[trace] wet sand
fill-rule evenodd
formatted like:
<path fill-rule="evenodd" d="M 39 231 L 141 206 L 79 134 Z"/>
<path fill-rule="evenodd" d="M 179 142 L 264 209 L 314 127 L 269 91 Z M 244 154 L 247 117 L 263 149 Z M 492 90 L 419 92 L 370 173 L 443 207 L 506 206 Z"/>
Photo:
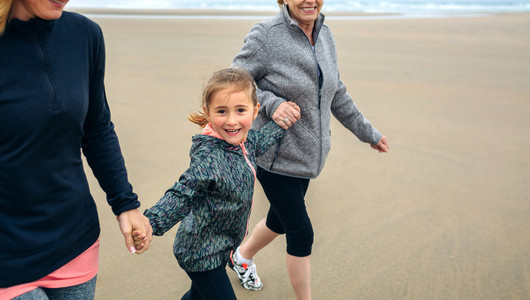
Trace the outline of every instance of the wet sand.
<path fill-rule="evenodd" d="M 315 231 L 312 261 L 312 287 L 314 299 L 530 299 L 530 158 L 526 151 L 530 146 L 530 14 L 505 14 L 491 16 L 417 19 L 328 19 L 326 23 L 333 31 L 337 46 L 341 76 L 354 100 L 368 119 L 388 138 L 391 146 L 390 153 L 380 154 L 361 142 L 336 121 L 332 120 L 332 149 L 323 173 L 311 183 L 306 200 Z M 142 202 L 142 211 L 155 203 L 188 166 L 191 136 L 199 132 L 198 127 L 186 120 L 187 114 L 199 108 L 202 87 L 213 71 L 228 66 L 241 47 L 246 32 L 265 15 L 254 19 L 234 19 L 108 18 L 97 15 L 92 18 L 101 25 L 106 39 L 107 55 L 106 85 L 109 102 L 132 183 Z M 175 228 L 162 237 L 155 237 L 150 250 L 141 256 L 128 254 L 114 217 L 93 177 L 89 176 L 93 194 L 98 204 L 102 226 L 100 265 L 96 299 L 179 299 L 191 282 L 171 254 Z M 265 288 L 258 292 L 245 291 L 234 274 L 229 274 L 239 299 L 295 299 L 285 270 L 284 239 L 278 238 L 255 258 Z M 258 183 L 251 221 L 252 226 L 266 214 L 268 204 Z"/>

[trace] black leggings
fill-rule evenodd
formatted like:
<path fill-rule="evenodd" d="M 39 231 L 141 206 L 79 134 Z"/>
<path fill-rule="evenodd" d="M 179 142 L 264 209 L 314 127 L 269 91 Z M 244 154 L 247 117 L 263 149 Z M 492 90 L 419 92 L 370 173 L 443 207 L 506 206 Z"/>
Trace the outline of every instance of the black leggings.
<path fill-rule="evenodd" d="M 220 267 L 210 271 L 198 272 L 186 272 L 192 281 L 191 288 L 180 300 L 225 300 L 237 299 L 233 289 L 225 268 L 227 263 L 223 263 Z"/>
<path fill-rule="evenodd" d="M 263 169 L 258 167 L 257 176 L 270 203 L 270 208 L 267 215 L 266 226 L 275 233 L 286 235 L 287 249 L 287 253 L 293 256 L 301 257 L 310 256 L 312 247 L 314 234 L 310 219 L 307 212 L 304 199 L 310 180 L 271 173 Z"/>

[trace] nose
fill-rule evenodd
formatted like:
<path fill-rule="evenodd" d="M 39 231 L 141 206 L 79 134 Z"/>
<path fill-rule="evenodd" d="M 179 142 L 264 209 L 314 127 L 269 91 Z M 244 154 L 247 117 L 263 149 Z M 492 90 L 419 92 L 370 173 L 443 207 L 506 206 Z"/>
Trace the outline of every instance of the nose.
<path fill-rule="evenodd" d="M 231 125 L 233 124 L 237 124 L 237 120 L 235 115 L 230 113 L 230 114 L 227 115 L 226 123 Z"/>

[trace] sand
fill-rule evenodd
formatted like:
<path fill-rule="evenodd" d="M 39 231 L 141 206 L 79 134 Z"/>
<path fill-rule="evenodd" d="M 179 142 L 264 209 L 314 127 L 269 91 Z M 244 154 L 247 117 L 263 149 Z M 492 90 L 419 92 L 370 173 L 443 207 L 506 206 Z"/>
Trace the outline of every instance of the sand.
<path fill-rule="evenodd" d="M 530 158 L 526 151 L 530 146 L 530 14 L 503 14 L 465 17 L 418 19 L 328 19 L 327 23 L 335 35 L 342 78 L 354 100 L 366 116 L 390 141 L 390 153 L 380 154 L 361 142 L 334 119 L 332 123 L 332 150 L 323 174 L 311 183 L 306 200 L 315 231 L 315 240 L 312 258 L 312 290 L 314 299 L 530 299 Z M 102 28 L 106 39 L 107 55 L 106 89 L 110 105 L 132 183 L 142 202 L 142 211 L 155 203 L 188 166 L 191 136 L 199 132 L 198 127 L 186 120 L 187 114 L 199 108 L 201 88 L 213 71 L 228 66 L 241 47 L 244 37 L 252 25 L 267 15 L 251 19 L 161 19 L 92 17 Z M 171 254 L 175 228 L 162 237 L 155 237 L 150 250 L 142 255 L 128 255 L 116 222 L 94 178 L 90 175 L 89 180 L 99 208 L 102 226 L 100 267 L 96 299 L 179 299 L 191 282 Z M 234 274 L 229 273 L 238 299 L 295 299 L 285 269 L 284 238 L 278 238 L 255 258 L 265 288 L 254 293 L 243 289 Z M 264 216 L 268 205 L 259 184 L 256 189 L 251 226 Z"/>

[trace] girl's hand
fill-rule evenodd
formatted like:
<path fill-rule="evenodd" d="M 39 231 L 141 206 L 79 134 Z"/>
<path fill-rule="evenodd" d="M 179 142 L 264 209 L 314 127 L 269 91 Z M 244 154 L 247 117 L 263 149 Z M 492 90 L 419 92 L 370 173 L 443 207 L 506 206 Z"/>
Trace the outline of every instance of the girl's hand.
<path fill-rule="evenodd" d="M 142 248 L 146 245 L 145 244 L 148 240 L 148 239 L 147 235 L 139 230 L 133 230 L 132 235 L 132 236 L 134 243 L 135 248 L 138 249 L 139 247 Z"/>

